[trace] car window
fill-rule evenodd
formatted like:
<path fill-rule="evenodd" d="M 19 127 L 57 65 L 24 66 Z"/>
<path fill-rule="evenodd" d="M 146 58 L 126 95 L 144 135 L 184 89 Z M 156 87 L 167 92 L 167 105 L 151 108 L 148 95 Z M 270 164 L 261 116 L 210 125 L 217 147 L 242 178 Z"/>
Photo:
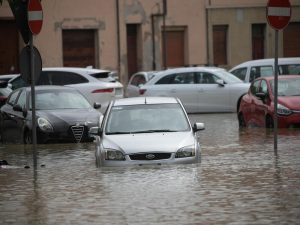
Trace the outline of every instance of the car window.
<path fill-rule="evenodd" d="M 87 79 L 80 75 L 72 72 L 58 71 L 48 71 L 47 74 L 48 74 L 49 82 L 52 85 L 66 85 L 83 83 L 87 83 L 88 81 Z"/>
<path fill-rule="evenodd" d="M 270 65 L 266 66 L 259 66 L 251 67 L 250 72 L 250 79 L 249 81 L 251 82 L 257 78 L 261 77 L 272 76 L 273 74 L 273 67 Z"/>
<path fill-rule="evenodd" d="M 289 65 L 279 65 L 279 74 L 286 75 L 290 75 L 288 74 L 295 75 L 300 75 L 300 64 L 291 64 Z"/>
<path fill-rule="evenodd" d="M 255 94 L 259 92 L 259 90 L 260 80 L 256 80 L 258 81 L 255 81 L 251 84 L 250 91 L 253 95 L 257 95 Z"/>
<path fill-rule="evenodd" d="M 145 84 L 146 83 L 146 79 L 145 79 L 144 75 L 140 74 L 138 74 L 134 76 L 131 82 L 131 85 L 138 86 L 142 84 Z"/>
<path fill-rule="evenodd" d="M 264 80 L 262 80 L 260 86 L 260 92 L 262 92 L 266 94 L 268 94 L 268 89 L 267 82 Z"/>
<path fill-rule="evenodd" d="M 24 87 L 30 85 L 25 81 L 23 80 L 21 76 L 19 76 L 14 79 L 9 81 L 9 82 L 11 85 L 11 89 L 13 90 L 17 89 L 21 87 Z"/>
<path fill-rule="evenodd" d="M 233 74 L 240 79 L 244 81 L 245 81 L 246 77 L 247 69 L 246 67 L 242 68 L 239 68 L 235 70 L 234 69 L 231 73 Z"/>
<path fill-rule="evenodd" d="M 198 72 L 197 75 L 197 83 L 206 84 L 215 84 L 217 79 L 219 79 L 218 77 L 211 73 L 205 72 Z"/>
<path fill-rule="evenodd" d="M 18 98 L 17 102 L 15 103 L 21 106 L 23 109 L 25 107 L 26 101 L 26 92 L 27 91 L 23 90 Z"/>
<path fill-rule="evenodd" d="M 156 84 L 193 84 L 195 83 L 195 79 L 194 72 L 187 72 L 183 73 L 176 73 L 168 75 L 165 76 L 156 82 Z"/>
<path fill-rule="evenodd" d="M 300 96 L 300 76 L 299 78 L 283 79 L 278 79 L 278 96 Z M 274 80 L 271 80 L 270 82 L 273 94 L 274 94 Z"/>
<path fill-rule="evenodd" d="M 10 105 L 14 105 L 17 98 L 20 92 L 20 90 L 16 91 L 12 93 L 7 101 L 8 104 Z"/>

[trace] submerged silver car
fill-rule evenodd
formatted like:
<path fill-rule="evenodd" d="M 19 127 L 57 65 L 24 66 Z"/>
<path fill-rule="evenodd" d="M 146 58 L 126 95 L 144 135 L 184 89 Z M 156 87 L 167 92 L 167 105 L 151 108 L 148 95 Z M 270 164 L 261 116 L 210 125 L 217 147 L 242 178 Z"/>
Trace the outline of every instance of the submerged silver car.
<path fill-rule="evenodd" d="M 112 166 L 145 165 L 152 164 L 159 165 L 177 163 L 195 163 L 200 162 L 200 145 L 197 137 L 196 132 L 204 129 L 204 123 L 195 123 L 192 128 L 186 112 L 182 104 L 179 99 L 171 97 L 133 97 L 135 98 L 118 99 L 111 102 L 104 117 L 101 128 L 96 127 L 90 128 L 90 134 L 96 135 L 96 163 L 98 167 L 103 166 Z"/>

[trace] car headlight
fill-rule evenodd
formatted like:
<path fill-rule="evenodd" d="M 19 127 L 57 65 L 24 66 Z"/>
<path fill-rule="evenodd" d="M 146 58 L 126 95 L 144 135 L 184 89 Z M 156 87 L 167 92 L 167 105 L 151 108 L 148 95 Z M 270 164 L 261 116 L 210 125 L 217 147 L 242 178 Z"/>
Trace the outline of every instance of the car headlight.
<path fill-rule="evenodd" d="M 193 145 L 189 146 L 187 146 L 180 149 L 176 152 L 175 157 L 176 158 L 180 158 L 191 157 L 195 156 L 195 146 Z"/>
<path fill-rule="evenodd" d="M 105 149 L 105 160 L 125 160 L 125 156 L 124 155 L 121 151 L 113 149 Z"/>
<path fill-rule="evenodd" d="M 44 118 L 38 118 L 37 122 L 40 129 L 45 132 L 52 132 L 53 130 L 53 128 L 49 121 Z"/>
<path fill-rule="evenodd" d="M 285 115 L 286 116 L 292 114 L 292 111 L 288 108 L 280 104 L 278 104 L 277 107 L 277 113 L 280 115 Z"/>

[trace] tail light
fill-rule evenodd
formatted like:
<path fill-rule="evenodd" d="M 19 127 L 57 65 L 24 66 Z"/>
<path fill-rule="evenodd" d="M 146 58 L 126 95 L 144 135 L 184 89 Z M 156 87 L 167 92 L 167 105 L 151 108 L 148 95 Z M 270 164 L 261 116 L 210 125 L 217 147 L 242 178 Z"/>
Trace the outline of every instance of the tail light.
<path fill-rule="evenodd" d="M 112 88 L 108 88 L 106 89 L 98 89 L 91 92 L 93 93 L 111 93 L 115 90 Z"/>
<path fill-rule="evenodd" d="M 146 89 L 139 89 L 139 94 L 142 95 L 146 92 Z"/>

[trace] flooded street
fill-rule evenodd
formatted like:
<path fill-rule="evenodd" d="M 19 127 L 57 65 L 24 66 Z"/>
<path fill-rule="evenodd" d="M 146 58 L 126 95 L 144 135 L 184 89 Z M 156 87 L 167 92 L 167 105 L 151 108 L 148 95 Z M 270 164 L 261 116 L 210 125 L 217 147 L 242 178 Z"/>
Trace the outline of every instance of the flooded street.
<path fill-rule="evenodd" d="M 237 224 L 300 224 L 300 130 L 279 130 L 278 135 L 278 156 L 274 156 L 273 143 L 273 133 L 264 129 L 255 128 L 239 130 L 235 114 L 227 114 L 191 114 L 190 118 L 192 122 L 205 122 L 206 129 L 198 133 L 200 142 L 202 146 L 202 163 L 195 165 L 181 165 L 117 168 L 95 168 L 94 143 L 84 144 L 68 144 L 38 145 L 36 158 L 30 146 L 18 145 L 0 145 L 0 159 L 8 161 L 11 165 L 0 169 L 0 225 L 20 224 L 24 225 L 85 224 L 134 224 L 138 225 L 149 224 Z"/>

